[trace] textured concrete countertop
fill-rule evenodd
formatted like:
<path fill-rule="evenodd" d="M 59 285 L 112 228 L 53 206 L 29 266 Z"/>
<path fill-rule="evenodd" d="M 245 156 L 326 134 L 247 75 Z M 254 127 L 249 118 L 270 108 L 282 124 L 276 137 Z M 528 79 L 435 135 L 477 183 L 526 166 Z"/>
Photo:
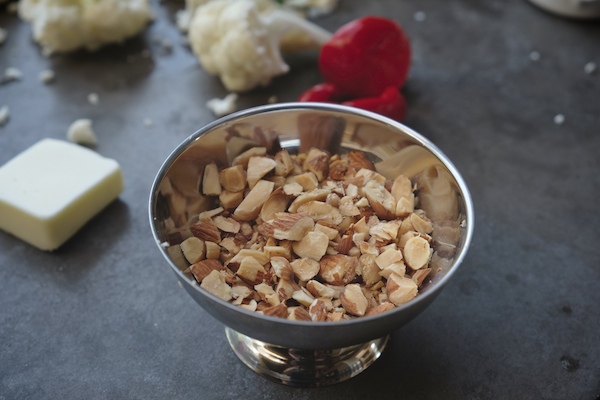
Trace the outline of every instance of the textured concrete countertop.
<path fill-rule="evenodd" d="M 314 399 L 343 400 L 359 398 L 448 399 L 600 399 L 600 206 L 600 71 L 585 73 L 586 63 L 600 64 L 600 24 L 556 18 L 521 0 L 341 0 L 337 12 L 317 22 L 331 31 L 357 16 L 380 13 L 401 22 L 410 37 L 414 52 L 410 78 L 404 90 L 409 106 L 405 123 L 436 143 L 460 170 L 471 189 L 476 213 L 475 236 L 468 256 L 440 297 L 417 319 L 393 333 L 390 346 L 373 366 L 348 382 L 320 389 L 296 389 L 273 383 L 252 372 L 237 359 L 227 343 L 222 325 L 210 317 L 179 287 L 152 240 L 147 217 L 147 203 L 152 180 L 166 155 L 190 134 L 216 118 L 205 107 L 206 100 L 227 94 L 218 81 L 201 70 L 174 23 L 174 13 L 183 3 L 153 1 L 156 19 L 142 37 L 92 54 L 83 53 L 45 58 L 31 40 L 30 27 L 5 11 L 0 11 L 0 26 L 8 31 L 8 39 L 0 48 L 0 68 L 17 67 L 24 73 L 21 80 L 0 85 L 0 104 L 10 107 L 10 120 L 0 128 L 0 165 L 44 137 L 64 138 L 69 123 L 78 118 L 92 118 L 99 141 L 96 151 L 121 163 L 127 184 L 124 193 L 57 252 L 43 253 L 0 231 L 0 399 Z M 239 108 L 263 104 L 274 94 L 281 101 L 293 101 L 302 90 L 320 80 L 313 53 L 289 59 L 292 71 L 264 89 L 240 96 Z M 56 81 L 46 86 L 38 81 L 38 73 L 49 67 L 56 72 Z M 98 93 L 99 105 L 88 104 L 88 93 Z M 163 38 L 173 42 L 172 52 L 160 45 Z M 562 125 L 554 121 L 558 114 L 565 116 Z"/>

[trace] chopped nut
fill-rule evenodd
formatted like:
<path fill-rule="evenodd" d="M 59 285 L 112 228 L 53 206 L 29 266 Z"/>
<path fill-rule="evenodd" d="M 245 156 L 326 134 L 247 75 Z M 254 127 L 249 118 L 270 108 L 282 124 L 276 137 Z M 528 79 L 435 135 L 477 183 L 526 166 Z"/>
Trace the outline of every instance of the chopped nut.
<path fill-rule="evenodd" d="M 404 304 L 413 299 L 417 295 L 418 287 L 411 279 L 400 276 L 396 274 L 392 274 L 388 277 L 386 287 L 388 299 L 397 306 Z"/>
<path fill-rule="evenodd" d="M 231 287 L 231 295 L 234 300 L 233 304 L 239 305 L 242 304 L 243 300 L 244 300 L 253 296 L 255 292 L 248 287 L 244 285 L 236 285 Z"/>
<path fill-rule="evenodd" d="M 383 185 L 379 184 L 375 181 L 368 181 L 364 188 L 365 194 L 376 215 L 380 218 L 385 219 L 395 219 L 395 214 L 396 202 L 392 195 L 387 191 Z"/>
<path fill-rule="evenodd" d="M 268 221 L 274 218 L 277 213 L 284 212 L 287 208 L 290 201 L 289 197 L 285 194 L 282 188 L 278 188 L 272 192 L 262 207 L 260 213 L 260 218 L 264 221 Z"/>
<path fill-rule="evenodd" d="M 360 220 L 353 224 L 353 230 L 356 232 L 361 233 L 368 234 L 369 232 L 370 227 L 366 225 L 366 218 L 362 217 Z"/>
<path fill-rule="evenodd" d="M 221 185 L 224 190 L 231 192 L 239 192 L 244 190 L 246 186 L 247 181 L 246 176 L 246 172 L 241 164 L 227 168 L 223 169 L 219 174 L 219 180 Z"/>
<path fill-rule="evenodd" d="M 353 237 L 354 236 L 346 235 L 342 237 L 338 243 L 337 250 L 340 254 L 344 254 L 348 256 L 350 249 L 354 246 Z"/>
<path fill-rule="evenodd" d="M 192 264 L 197 262 L 205 257 L 205 248 L 204 241 L 194 236 L 185 240 L 180 244 L 183 254 L 189 263 Z"/>
<path fill-rule="evenodd" d="M 258 181 L 262 179 L 265 175 L 275 168 L 276 162 L 272 159 L 265 157 L 251 157 L 248 162 L 247 177 L 247 182 L 250 189 L 254 187 Z"/>
<path fill-rule="evenodd" d="M 274 188 L 282 188 L 285 183 L 286 185 L 286 181 L 285 178 L 281 176 L 277 176 L 273 175 L 273 176 L 266 177 L 265 180 L 269 181 L 274 183 Z"/>
<path fill-rule="evenodd" d="M 190 227 L 192 234 L 196 237 L 202 240 L 210 242 L 221 242 L 221 236 L 220 232 L 218 228 L 211 219 L 202 219 L 195 224 Z"/>
<path fill-rule="evenodd" d="M 250 158 L 255 157 L 265 156 L 267 151 L 266 147 L 252 147 L 235 157 L 232 162 L 232 166 L 241 165 L 245 168 L 247 168 L 249 163 Z"/>
<path fill-rule="evenodd" d="M 231 192 L 224 190 L 219 196 L 220 203 L 224 209 L 232 209 L 237 207 L 242 201 L 244 197 L 244 191 L 235 192 Z"/>
<path fill-rule="evenodd" d="M 296 259 L 290 264 L 293 272 L 300 281 L 307 281 L 311 279 L 316 276 L 319 272 L 320 266 L 319 262 L 313 259 L 304 257 L 304 258 Z"/>
<path fill-rule="evenodd" d="M 276 257 L 281 257 L 285 258 L 289 260 L 292 258 L 290 251 L 286 248 L 282 246 L 264 246 L 264 251 L 267 256 L 267 257 L 271 258 Z"/>
<path fill-rule="evenodd" d="M 262 264 L 261 264 L 252 257 L 246 257 L 241 260 L 240 265 L 236 273 L 237 276 L 248 282 L 252 284 L 258 284 L 262 282 L 263 277 L 266 272 Z"/>
<path fill-rule="evenodd" d="M 265 309 L 263 310 L 263 314 L 268 316 L 282 318 L 287 319 L 288 315 L 288 311 L 286 306 L 282 303 Z"/>
<path fill-rule="evenodd" d="M 220 214 L 224 211 L 224 207 L 217 207 L 217 208 L 200 213 L 197 217 L 198 220 L 209 219 L 210 219 L 215 216 Z"/>
<path fill-rule="evenodd" d="M 254 288 L 259 295 L 267 302 L 272 305 L 277 305 L 281 303 L 279 297 L 273 288 L 268 284 L 264 282 L 254 286 Z"/>
<path fill-rule="evenodd" d="M 396 215 L 399 217 L 404 217 L 410 214 L 414 211 L 414 196 L 412 200 L 407 198 L 401 198 L 396 204 Z"/>
<path fill-rule="evenodd" d="M 323 256 L 326 253 L 329 241 L 327 237 L 324 233 L 317 231 L 313 231 L 307 233 L 301 240 L 292 244 L 292 248 L 297 255 L 301 257 L 307 257 L 317 261 L 319 261 Z"/>
<path fill-rule="evenodd" d="M 284 280 L 293 281 L 294 272 L 292 266 L 289 261 L 285 258 L 281 257 L 272 257 L 270 261 L 272 267 L 275 272 L 276 276 Z"/>
<path fill-rule="evenodd" d="M 353 168 L 357 170 L 357 171 L 364 168 L 370 170 L 375 171 L 375 167 L 373 163 L 367 158 L 363 152 L 357 151 L 352 151 L 348 153 L 348 157 L 349 165 Z"/>
<path fill-rule="evenodd" d="M 377 315 L 395 308 L 395 305 L 392 303 L 386 301 L 374 307 L 369 309 L 365 314 L 365 316 Z"/>
<path fill-rule="evenodd" d="M 357 316 L 361 316 L 365 315 L 366 310 L 368 306 L 368 301 L 363 293 L 362 288 L 357 284 L 349 284 L 343 289 L 340 297 L 341 303 L 344 309 L 350 314 Z"/>
<path fill-rule="evenodd" d="M 241 249 L 229 262 L 234 262 L 241 263 L 244 258 L 249 257 L 253 258 L 257 261 L 262 265 L 266 265 L 269 261 L 269 259 L 264 252 L 259 250 L 245 249 Z"/>
<path fill-rule="evenodd" d="M 314 299 L 310 293 L 304 288 L 300 288 L 300 290 L 295 291 L 292 296 L 293 299 L 297 301 L 301 304 L 307 307 L 311 305 L 314 300 Z"/>
<path fill-rule="evenodd" d="M 324 223 L 336 226 L 342 222 L 343 218 L 339 210 L 328 204 L 324 202 L 320 201 L 309 201 L 304 203 L 297 208 L 298 213 L 307 215 L 311 217 L 315 222 L 320 221 Z"/>
<path fill-rule="evenodd" d="M 221 250 L 220 246 L 216 243 L 211 241 L 207 241 L 205 242 L 206 252 L 206 258 L 209 259 L 219 259 L 220 257 Z"/>
<path fill-rule="evenodd" d="M 416 283 L 418 287 L 421 287 L 424 281 L 429 275 L 432 270 L 431 268 L 422 268 L 416 271 L 415 271 L 413 275 L 412 276 L 412 280 Z"/>
<path fill-rule="evenodd" d="M 277 283 L 276 290 L 277 294 L 280 301 L 285 301 L 291 299 L 295 291 L 300 290 L 300 286 L 296 282 L 282 279 Z"/>
<path fill-rule="evenodd" d="M 315 299 L 309 306 L 309 311 L 308 311 L 312 321 L 327 321 L 328 312 L 326 304 L 322 299 Z"/>
<path fill-rule="evenodd" d="M 414 177 L 415 184 L 404 175 L 391 180 L 378 173 L 366 154 L 357 150 L 331 156 L 316 147 L 295 156 L 283 149 L 274 156 L 267 155 L 267 148 L 275 152 L 279 143 L 274 146 L 264 132 L 244 132 L 234 129 L 227 141 L 227 159 L 231 161 L 230 167 L 219 170 L 215 161 L 202 168 L 193 166 L 182 182 L 166 180 L 161 190 L 167 201 L 172 217 L 165 222 L 170 257 L 188 277 L 195 279 L 218 296 L 244 309 L 291 320 L 338 321 L 385 312 L 415 297 L 426 278 L 447 266 L 460 237 L 456 193 L 442 169 L 432 168 Z M 252 139 L 237 135 L 253 134 Z M 416 205 L 426 206 L 427 214 Z M 436 243 L 436 254 L 429 246 Z M 419 199 L 413 192 L 419 187 Z"/>
<path fill-rule="evenodd" d="M 308 172 L 294 176 L 297 183 L 301 185 L 304 191 L 309 191 L 317 188 L 319 184 L 319 182 L 316 176 L 313 172 Z"/>
<path fill-rule="evenodd" d="M 342 320 L 345 315 L 345 311 L 341 310 L 342 311 L 333 311 L 328 314 L 328 316 L 327 320 L 333 322 L 334 322 Z"/>
<path fill-rule="evenodd" d="M 374 181 L 380 184 L 381 185 L 385 185 L 386 181 L 386 178 L 382 175 L 378 173 L 375 171 L 364 168 L 362 168 L 355 174 L 355 178 L 357 178 L 363 182 L 365 184 L 369 182 L 370 181 Z"/>
<path fill-rule="evenodd" d="M 339 206 L 339 210 L 342 215 L 347 216 L 357 216 L 361 214 L 361 213 L 357 206 L 354 204 L 353 199 L 351 196 L 345 196 L 340 199 Z"/>
<path fill-rule="evenodd" d="M 314 227 L 314 222 L 312 218 L 301 214 L 280 213 L 275 219 L 265 222 L 258 227 L 258 231 L 265 236 L 272 237 L 279 240 L 289 240 L 298 241 L 305 237 L 307 233 L 311 231 Z"/>
<path fill-rule="evenodd" d="M 254 299 L 250 300 L 248 304 L 240 304 L 240 307 L 252 312 L 258 311 L 257 310 L 257 303 Z"/>
<path fill-rule="evenodd" d="M 307 290 L 315 297 L 332 298 L 335 296 L 335 290 L 330 287 L 323 284 L 315 280 L 309 280 L 306 285 Z"/>
<path fill-rule="evenodd" d="M 219 195 L 221 192 L 221 186 L 219 180 L 219 174 L 217 165 L 214 162 L 205 166 L 204 170 L 203 179 L 203 194 L 208 195 Z"/>
<path fill-rule="evenodd" d="M 212 271 L 219 271 L 224 270 L 225 267 L 217 260 L 212 259 L 208 260 L 209 259 L 205 260 L 199 261 L 190 266 L 190 270 L 193 275 L 198 282 L 202 282 Z"/>
<path fill-rule="evenodd" d="M 357 258 L 340 254 L 334 255 L 327 255 L 322 258 L 320 262 L 320 272 L 319 274 L 323 280 L 332 285 L 345 285 L 350 283 L 356 276 L 356 270 L 359 263 Z"/>
<path fill-rule="evenodd" d="M 276 163 L 275 170 L 275 175 L 282 176 L 287 176 L 293 169 L 293 162 L 287 150 L 281 150 L 276 154 L 274 159 Z"/>
<path fill-rule="evenodd" d="M 417 270 L 426 266 L 428 262 L 431 255 L 429 243 L 424 239 L 420 237 L 413 237 L 408 240 L 405 245 L 403 250 L 405 259 L 408 266 L 414 270 Z"/>
<path fill-rule="evenodd" d="M 256 218 L 259 214 L 262 207 L 272 192 L 274 187 L 274 183 L 260 179 L 240 204 L 234 211 L 234 215 L 243 220 L 248 221 Z"/>
<path fill-rule="evenodd" d="M 403 255 L 401 251 L 392 249 L 390 248 L 379 255 L 375 258 L 375 262 L 378 266 L 382 270 L 392 264 L 402 262 L 403 259 Z"/>
<path fill-rule="evenodd" d="M 167 247 L 166 251 L 173 263 L 181 270 L 185 270 L 188 266 L 188 262 L 183 254 L 181 247 L 178 243 L 177 245 L 172 245 Z"/>
<path fill-rule="evenodd" d="M 400 276 L 404 276 L 406 272 L 406 268 L 405 264 L 401 261 L 400 262 L 396 262 L 389 265 L 380 271 L 380 275 L 383 277 L 387 279 L 392 273 L 394 273 Z"/>
<path fill-rule="evenodd" d="M 217 216 L 213 218 L 213 222 L 217 228 L 224 232 L 233 233 L 238 233 L 241 227 L 240 223 L 232 218 L 228 218 L 221 216 Z"/>
<path fill-rule="evenodd" d="M 369 234 L 374 237 L 378 240 L 383 241 L 394 241 L 397 239 L 400 226 L 398 222 L 394 221 L 389 222 L 381 222 L 373 226 L 369 230 Z"/>
<path fill-rule="evenodd" d="M 293 183 L 286 183 L 282 188 L 285 194 L 287 195 L 294 196 L 298 196 L 304 191 L 303 186 L 296 182 L 291 182 Z"/>
<path fill-rule="evenodd" d="M 303 321 L 311 321 L 311 317 L 306 309 L 302 307 L 288 307 L 288 317 L 286 317 L 290 320 Z"/>
<path fill-rule="evenodd" d="M 411 181 L 404 175 L 400 175 L 394 179 L 391 190 L 392 195 L 397 202 L 404 198 L 408 199 L 412 197 L 414 202 L 413 186 Z"/>
<path fill-rule="evenodd" d="M 300 194 L 291 204 L 288 209 L 289 212 L 296 212 L 301 205 L 310 201 L 323 201 L 328 197 L 326 196 L 330 193 L 330 189 L 314 189 L 314 190 Z"/>
<path fill-rule="evenodd" d="M 362 270 L 361 274 L 363 281 L 367 287 L 371 287 L 381 281 L 382 276 L 380 274 L 381 270 L 380 269 L 375 262 L 375 256 L 371 255 L 364 255 L 360 257 L 360 262 L 362 266 Z"/>
<path fill-rule="evenodd" d="M 322 150 L 315 148 L 311 148 L 308 153 L 304 162 L 303 168 L 314 173 L 319 181 L 323 181 L 328 175 L 329 171 L 329 155 Z"/>
<path fill-rule="evenodd" d="M 424 216 L 419 215 L 413 212 L 410 216 L 410 221 L 414 229 L 418 232 L 424 234 L 428 234 L 433 231 L 433 227 L 432 223 L 429 219 Z"/>
<path fill-rule="evenodd" d="M 200 287 L 204 289 L 222 300 L 227 301 L 231 300 L 231 289 L 229 285 L 225 282 L 225 277 L 216 270 L 212 270 L 202 281 Z"/>
<path fill-rule="evenodd" d="M 313 230 L 322 232 L 327 236 L 329 240 L 334 240 L 337 236 L 339 233 L 336 229 L 326 226 L 320 223 L 316 223 Z"/>

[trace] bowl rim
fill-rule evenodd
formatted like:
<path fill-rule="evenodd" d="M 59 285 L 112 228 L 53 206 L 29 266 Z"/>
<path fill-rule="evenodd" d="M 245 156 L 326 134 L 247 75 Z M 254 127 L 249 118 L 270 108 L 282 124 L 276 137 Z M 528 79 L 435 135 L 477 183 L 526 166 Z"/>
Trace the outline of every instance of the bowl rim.
<path fill-rule="evenodd" d="M 293 326 L 336 327 L 360 324 L 365 321 L 386 318 L 422 303 L 432 301 L 441 291 L 445 285 L 449 281 L 465 258 L 471 244 L 474 228 L 474 210 L 471 195 L 465 181 L 459 171 L 445 154 L 432 142 L 416 131 L 397 121 L 373 112 L 348 106 L 330 103 L 306 102 L 286 102 L 274 104 L 262 105 L 240 110 L 217 119 L 199 129 L 190 135 L 173 150 L 161 165 L 152 183 L 148 207 L 150 226 L 154 240 L 161 253 L 179 279 L 208 299 L 246 316 L 258 319 L 268 323 L 276 323 Z M 199 284 L 190 280 L 172 261 L 168 256 L 155 228 L 155 218 L 153 214 L 160 185 L 174 161 L 194 142 L 204 135 L 218 127 L 241 118 L 269 112 L 279 112 L 289 110 L 306 110 L 331 111 L 346 114 L 351 114 L 386 125 L 389 125 L 409 136 L 417 143 L 433 153 L 436 158 L 448 169 L 458 186 L 465 205 L 464 215 L 465 227 L 462 249 L 445 275 L 428 290 L 407 303 L 403 304 L 383 313 L 338 321 L 305 321 L 291 320 L 269 316 L 252 311 L 246 310 L 221 299 L 201 288 Z"/>

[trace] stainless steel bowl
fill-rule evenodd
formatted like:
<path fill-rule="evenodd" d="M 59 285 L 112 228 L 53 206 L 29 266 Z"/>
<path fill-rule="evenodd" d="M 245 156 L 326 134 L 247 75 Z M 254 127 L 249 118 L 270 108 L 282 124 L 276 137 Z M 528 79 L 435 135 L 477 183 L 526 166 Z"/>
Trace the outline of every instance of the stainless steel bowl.
<path fill-rule="evenodd" d="M 267 377 L 286 384 L 302 386 L 320 386 L 342 381 L 358 374 L 378 358 L 385 346 L 390 333 L 408 322 L 424 310 L 434 300 L 451 278 L 464 258 L 472 238 L 474 219 L 472 202 L 467 186 L 450 160 L 430 141 L 404 125 L 376 114 L 349 107 L 320 103 L 284 103 L 253 108 L 232 114 L 213 122 L 193 134 L 177 147 L 162 165 L 152 186 L 149 207 L 151 229 L 160 251 L 183 288 L 211 315 L 225 325 L 228 339 L 237 356 L 252 369 Z M 294 321 L 261 315 L 223 301 L 205 291 L 181 272 L 187 266 L 169 251 L 169 246 L 181 239 L 172 233 L 175 226 L 183 224 L 206 206 L 199 190 L 202 168 L 212 162 L 229 163 L 232 137 L 240 144 L 249 138 L 267 145 L 278 145 L 292 152 L 306 150 L 311 147 L 319 147 L 334 153 L 358 149 L 366 153 L 376 165 L 378 172 L 389 178 L 403 174 L 418 183 L 421 206 L 436 226 L 449 228 L 451 234 L 434 238 L 433 248 L 439 270 L 412 301 L 383 314 L 336 322 L 310 322 Z"/>

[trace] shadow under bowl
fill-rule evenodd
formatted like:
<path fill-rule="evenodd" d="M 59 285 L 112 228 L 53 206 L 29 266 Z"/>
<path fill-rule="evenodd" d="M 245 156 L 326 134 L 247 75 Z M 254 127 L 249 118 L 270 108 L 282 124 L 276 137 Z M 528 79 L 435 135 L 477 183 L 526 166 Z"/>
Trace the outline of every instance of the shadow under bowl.
<path fill-rule="evenodd" d="M 472 202 L 467 186 L 450 160 L 430 141 L 402 124 L 370 112 L 343 106 L 321 103 L 284 103 L 247 109 L 216 120 L 190 136 L 174 150 L 161 167 L 152 186 L 149 207 L 151 229 L 160 250 L 181 285 L 201 307 L 226 326 L 226 335 L 237 356 L 249 367 L 268 378 L 287 384 L 301 386 L 321 386 L 345 380 L 359 373 L 377 359 L 385 347 L 390 333 L 407 323 L 429 306 L 450 279 L 464 258 L 472 238 L 474 219 Z M 249 311 L 221 300 L 204 290 L 182 272 L 187 266 L 183 258 L 169 250 L 181 240 L 174 232 L 201 211 L 210 209 L 200 191 L 203 167 L 208 164 L 228 165 L 242 145 L 257 143 L 273 151 L 283 147 L 291 153 L 306 151 L 314 146 L 334 154 L 357 150 L 364 152 L 374 163 L 378 172 L 391 180 L 402 173 L 416 184 L 420 205 L 434 225 L 432 264 L 436 271 L 423 285 L 415 299 L 390 311 L 376 315 L 335 322 L 314 322 L 286 320 Z"/>

